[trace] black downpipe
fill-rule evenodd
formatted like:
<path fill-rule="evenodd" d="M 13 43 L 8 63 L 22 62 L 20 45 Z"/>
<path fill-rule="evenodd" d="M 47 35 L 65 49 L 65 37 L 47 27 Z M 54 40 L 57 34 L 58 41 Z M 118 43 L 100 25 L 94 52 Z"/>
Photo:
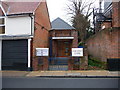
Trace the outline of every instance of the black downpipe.
<path fill-rule="evenodd" d="M 50 55 L 49 61 L 51 62 L 52 52 L 52 37 L 49 38 L 49 44 L 50 42 L 49 46 L 50 44 L 50 51 L 49 55 Z"/>

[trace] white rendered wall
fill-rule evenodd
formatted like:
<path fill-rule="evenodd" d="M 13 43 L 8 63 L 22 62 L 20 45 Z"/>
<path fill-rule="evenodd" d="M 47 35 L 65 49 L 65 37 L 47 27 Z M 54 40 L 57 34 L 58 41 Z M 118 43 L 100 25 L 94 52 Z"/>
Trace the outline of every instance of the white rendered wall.
<path fill-rule="evenodd" d="M 31 19 L 28 15 L 28 17 L 6 17 L 5 24 L 5 34 L 8 35 L 31 35 Z"/>

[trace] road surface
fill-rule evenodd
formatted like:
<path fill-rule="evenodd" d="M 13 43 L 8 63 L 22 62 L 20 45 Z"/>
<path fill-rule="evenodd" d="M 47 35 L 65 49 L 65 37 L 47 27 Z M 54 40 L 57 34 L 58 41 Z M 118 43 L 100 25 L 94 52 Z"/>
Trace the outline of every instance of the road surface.
<path fill-rule="evenodd" d="M 30 78 L 32 77 L 3 77 L 2 80 L 2 88 L 118 88 L 118 78 L 48 78 L 34 77 Z"/>

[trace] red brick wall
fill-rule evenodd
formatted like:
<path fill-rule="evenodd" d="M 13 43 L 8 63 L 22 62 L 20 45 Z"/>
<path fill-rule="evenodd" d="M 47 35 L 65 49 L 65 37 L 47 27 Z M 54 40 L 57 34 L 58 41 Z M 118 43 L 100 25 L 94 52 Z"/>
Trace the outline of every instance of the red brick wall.
<path fill-rule="evenodd" d="M 33 70 L 40 70 L 40 67 L 37 66 L 39 66 L 38 63 L 38 57 L 36 57 L 36 50 L 34 49 L 39 48 L 48 48 L 49 42 L 48 38 L 49 34 L 48 33 L 50 32 L 46 31 L 51 29 L 51 27 L 49 17 L 47 7 L 46 2 L 41 2 L 37 9 L 36 8 L 35 15 L 35 28 L 33 42 L 33 49 L 32 53 L 33 51 L 32 64 Z M 48 66 L 48 61 L 47 57 L 44 57 L 43 60 L 43 64 L 44 64 L 42 68 L 43 70 L 47 70 Z M 44 27 L 42 30 L 41 26 L 45 26 Z"/>
<path fill-rule="evenodd" d="M 120 50 L 119 44 L 120 44 L 118 41 L 119 39 L 120 41 L 120 29 L 115 29 L 111 31 L 109 30 L 111 29 L 105 29 L 107 30 L 103 30 L 98 33 L 90 38 L 86 41 L 88 50 L 88 54 L 91 55 L 96 58 L 102 61 L 106 61 L 108 57 L 109 58 L 120 58 L 120 54 L 119 56 L 120 52 L 117 50 Z"/>
<path fill-rule="evenodd" d="M 77 31 L 73 31 L 71 35 L 74 37 L 72 44 L 72 48 L 77 48 L 78 46 L 78 32 Z"/>
<path fill-rule="evenodd" d="M 113 2 L 112 5 L 112 28 L 114 29 L 110 29 L 109 27 L 111 27 L 110 24 L 111 23 L 104 23 L 102 24 L 106 26 L 106 29 L 103 30 L 99 32 L 95 35 L 90 38 L 86 41 L 88 50 L 88 54 L 93 56 L 94 57 L 99 59 L 103 61 L 106 61 L 108 57 L 109 58 L 120 58 L 120 28 L 119 30 L 120 26 L 120 2 Z M 107 29 L 108 27 L 109 29 Z"/>
<path fill-rule="evenodd" d="M 104 24 L 103 22 L 101 26 L 103 26 L 101 27 L 105 26 L 105 28 L 109 28 L 113 26 L 112 25 L 111 22 L 104 22 Z"/>
<path fill-rule="evenodd" d="M 73 41 L 72 42 L 72 47 L 75 48 L 78 46 L 78 32 L 75 30 L 51 30 L 50 33 L 50 37 L 74 37 Z"/>
<path fill-rule="evenodd" d="M 112 19 L 112 23 L 113 27 L 120 27 L 120 1 L 118 2 L 113 2 L 112 6 L 113 4 L 112 8 L 113 7 Z"/>

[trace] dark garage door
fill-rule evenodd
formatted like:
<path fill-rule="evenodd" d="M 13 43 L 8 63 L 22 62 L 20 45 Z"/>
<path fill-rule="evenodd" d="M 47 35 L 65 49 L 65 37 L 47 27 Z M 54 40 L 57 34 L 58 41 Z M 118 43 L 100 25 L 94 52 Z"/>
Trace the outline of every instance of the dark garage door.
<path fill-rule="evenodd" d="M 27 66 L 28 54 L 28 40 L 4 40 L 2 43 L 2 70 L 27 70 Z"/>

